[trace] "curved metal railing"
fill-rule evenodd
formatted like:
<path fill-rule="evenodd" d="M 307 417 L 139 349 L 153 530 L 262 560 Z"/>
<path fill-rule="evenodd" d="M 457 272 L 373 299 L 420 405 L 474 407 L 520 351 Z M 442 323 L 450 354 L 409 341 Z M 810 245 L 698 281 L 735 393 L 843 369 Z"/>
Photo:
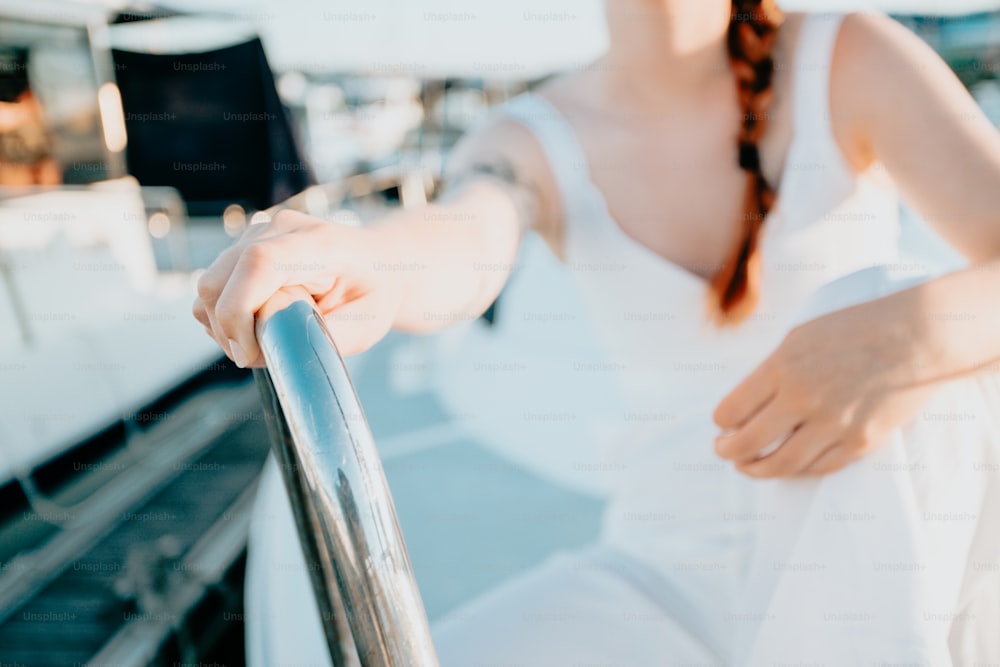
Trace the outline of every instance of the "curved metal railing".
<path fill-rule="evenodd" d="M 321 317 L 310 302 L 282 293 L 260 312 L 256 331 L 268 369 L 255 370 L 274 451 L 290 500 L 334 666 L 354 665 L 381 667 L 435 667 L 438 663 L 422 601 L 417 588 L 380 461 L 369 428 L 345 366 Z"/>

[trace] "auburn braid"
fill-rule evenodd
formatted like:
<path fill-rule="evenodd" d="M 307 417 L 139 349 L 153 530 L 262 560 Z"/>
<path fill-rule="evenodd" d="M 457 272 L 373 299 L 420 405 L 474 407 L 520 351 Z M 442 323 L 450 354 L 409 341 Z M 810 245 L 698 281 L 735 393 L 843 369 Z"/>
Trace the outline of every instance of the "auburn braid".
<path fill-rule="evenodd" d="M 746 176 L 741 235 L 738 243 L 711 282 L 711 308 L 719 324 L 736 324 L 748 316 L 758 304 L 761 271 L 758 244 L 759 234 L 765 218 L 774 204 L 776 192 L 762 173 L 759 144 L 767 128 L 775 68 L 773 49 L 783 17 L 774 0 L 733 0 L 727 39 L 730 63 L 737 80 L 738 96 L 742 119 L 738 140 L 738 161 Z"/>

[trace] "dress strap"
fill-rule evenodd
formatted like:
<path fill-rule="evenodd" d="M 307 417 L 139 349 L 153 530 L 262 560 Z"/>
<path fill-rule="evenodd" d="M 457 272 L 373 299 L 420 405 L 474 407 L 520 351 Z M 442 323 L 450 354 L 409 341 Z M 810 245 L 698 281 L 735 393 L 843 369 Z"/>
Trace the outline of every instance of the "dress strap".
<path fill-rule="evenodd" d="M 830 82 L 835 46 L 845 15 L 841 13 L 817 13 L 806 15 L 800 29 L 793 67 L 794 113 L 795 132 L 801 135 L 810 148 L 809 153 L 815 157 L 842 159 L 832 128 L 830 98 Z"/>
<path fill-rule="evenodd" d="M 573 129 L 561 112 L 542 96 L 529 92 L 520 95 L 506 104 L 502 113 L 528 128 L 539 142 L 558 185 L 564 210 L 568 216 L 573 213 L 581 200 L 579 195 L 591 186 L 589 167 L 585 153 Z"/>

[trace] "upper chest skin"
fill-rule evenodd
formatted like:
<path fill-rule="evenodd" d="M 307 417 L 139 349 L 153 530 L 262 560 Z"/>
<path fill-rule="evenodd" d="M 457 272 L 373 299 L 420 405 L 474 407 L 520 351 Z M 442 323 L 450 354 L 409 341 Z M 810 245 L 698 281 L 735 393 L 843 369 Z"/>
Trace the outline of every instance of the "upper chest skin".
<path fill-rule="evenodd" d="M 735 79 L 722 81 L 701 100 L 669 110 L 621 113 L 611 100 L 600 100 L 586 94 L 585 75 L 542 91 L 567 117 L 585 153 L 592 182 L 601 193 L 613 218 L 624 233 L 666 260 L 708 280 L 727 257 L 740 236 L 746 176 L 737 163 L 737 137 L 742 115 L 736 98 Z M 793 137 L 792 75 L 791 58 L 798 35 L 800 17 L 792 14 L 783 27 L 775 57 L 777 70 L 774 86 L 774 98 L 768 114 L 768 130 L 759 147 L 765 176 L 778 187 Z M 561 250 L 561 233 L 554 238 L 557 253 Z"/>

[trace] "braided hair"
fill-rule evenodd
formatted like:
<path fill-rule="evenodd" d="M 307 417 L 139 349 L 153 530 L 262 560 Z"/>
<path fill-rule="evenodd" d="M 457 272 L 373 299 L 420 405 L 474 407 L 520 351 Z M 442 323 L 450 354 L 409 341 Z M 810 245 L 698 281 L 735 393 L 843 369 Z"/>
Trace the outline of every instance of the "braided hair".
<path fill-rule="evenodd" d="M 733 0 L 727 39 L 730 63 L 736 78 L 742 120 L 738 140 L 738 163 L 746 173 L 741 238 L 711 283 L 711 309 L 718 324 L 736 324 L 746 318 L 755 308 L 759 299 L 760 263 L 758 240 L 762 225 L 775 200 L 775 190 L 762 173 L 759 144 L 766 130 L 775 68 L 772 52 L 783 16 L 773 0 Z"/>

